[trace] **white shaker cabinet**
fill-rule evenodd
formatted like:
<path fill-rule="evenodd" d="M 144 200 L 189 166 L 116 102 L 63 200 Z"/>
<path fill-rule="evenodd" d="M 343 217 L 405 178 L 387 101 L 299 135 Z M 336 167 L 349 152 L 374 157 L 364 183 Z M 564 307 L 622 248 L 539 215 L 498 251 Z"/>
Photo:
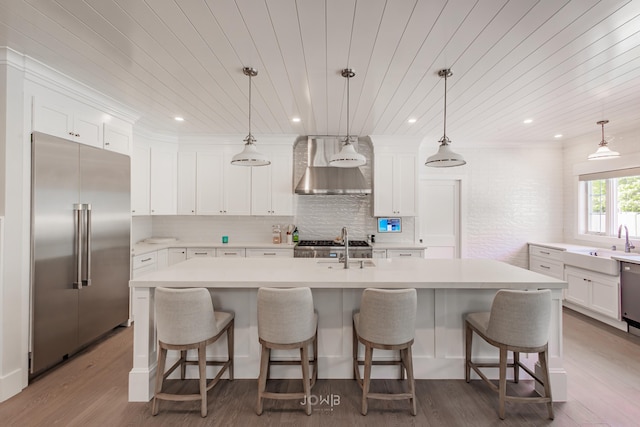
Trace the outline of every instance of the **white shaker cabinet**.
<path fill-rule="evenodd" d="M 293 155 L 291 147 L 283 148 L 270 148 L 264 147 L 262 148 L 271 161 L 271 165 L 252 168 L 251 198 L 251 215 L 270 215 L 293 216 Z"/>
<path fill-rule="evenodd" d="M 34 97 L 33 110 L 33 130 L 100 148 L 103 148 L 103 123 L 104 113 L 83 103 L 77 102 L 58 94 L 52 93 L 42 94 Z"/>
<path fill-rule="evenodd" d="M 186 260 L 187 258 L 187 249 L 185 248 L 169 248 L 168 251 L 168 264 L 169 266 Z"/>
<path fill-rule="evenodd" d="M 177 152 L 169 149 L 157 147 L 152 147 L 150 159 L 150 211 L 151 215 L 175 215 L 177 211 Z"/>
<path fill-rule="evenodd" d="M 558 249 L 552 249 L 540 246 L 529 245 L 529 270 L 562 280 L 564 279 L 563 251 Z"/>
<path fill-rule="evenodd" d="M 231 153 L 229 149 L 223 149 L 218 151 L 212 151 L 198 152 L 196 159 L 196 213 L 202 215 L 251 215 L 251 168 L 249 167 L 231 165 L 231 159 L 235 153 Z"/>
<path fill-rule="evenodd" d="M 196 187 L 197 183 L 196 166 L 196 152 L 178 152 L 177 181 L 177 211 L 178 215 L 196 215 Z"/>
<path fill-rule="evenodd" d="M 103 148 L 106 150 L 112 151 L 127 155 L 131 155 L 133 140 L 133 133 L 131 125 L 115 118 L 111 118 L 108 122 L 103 124 Z"/>
<path fill-rule="evenodd" d="M 416 195 L 417 169 L 416 164 L 417 158 L 415 154 L 407 153 L 388 153 L 384 152 L 375 154 L 374 173 L 374 216 L 416 216 Z"/>
<path fill-rule="evenodd" d="M 142 145 L 134 145 L 132 149 L 131 158 L 131 207 L 133 215 L 149 215 L 150 201 L 150 147 Z"/>
<path fill-rule="evenodd" d="M 604 315 L 614 319 L 620 320 L 620 316 L 619 305 L 620 305 L 619 276 L 609 276 L 577 268 L 565 266 L 565 280 L 569 283 L 565 295 L 566 300 L 570 302 Z"/>
<path fill-rule="evenodd" d="M 387 258 L 406 258 L 411 257 L 424 258 L 425 251 L 422 249 L 387 249 Z"/>

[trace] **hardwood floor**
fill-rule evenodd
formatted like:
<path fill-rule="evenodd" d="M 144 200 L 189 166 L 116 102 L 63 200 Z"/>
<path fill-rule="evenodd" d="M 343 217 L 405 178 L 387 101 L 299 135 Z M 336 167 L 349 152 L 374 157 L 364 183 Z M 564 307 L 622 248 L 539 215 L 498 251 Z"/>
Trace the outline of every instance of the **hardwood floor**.
<path fill-rule="evenodd" d="M 500 421 L 497 415 L 498 396 L 479 380 L 467 385 L 463 380 L 416 380 L 418 415 L 410 416 L 408 401 L 370 401 L 368 416 L 360 415 L 360 391 L 354 380 L 318 380 L 313 390 L 314 395 L 324 398 L 333 394 L 334 406 L 325 401 L 314 406 L 315 412 L 308 417 L 296 401 L 266 401 L 263 416 L 254 415 L 257 390 L 256 380 L 221 381 L 209 394 L 209 416 L 200 418 L 198 402 L 161 402 L 159 416 L 151 416 L 150 403 L 128 403 L 127 398 L 127 380 L 132 361 L 132 329 L 118 329 L 106 339 L 89 348 L 55 370 L 40 377 L 18 395 L 0 404 L 0 425 L 5 426 L 233 426 L 375 426 L 542 426 L 639 426 L 640 420 L 640 339 L 621 332 L 566 309 L 564 315 L 564 357 L 569 380 L 569 398 L 567 402 L 554 404 L 556 418 L 552 421 L 547 419 L 545 405 L 523 404 L 507 404 L 506 420 Z M 528 394 L 532 386 L 528 380 L 518 384 L 509 384 L 509 393 Z M 378 390 L 396 390 L 399 383 L 393 379 L 373 383 Z M 299 382 L 279 381 L 274 386 L 280 390 L 296 390 Z"/>

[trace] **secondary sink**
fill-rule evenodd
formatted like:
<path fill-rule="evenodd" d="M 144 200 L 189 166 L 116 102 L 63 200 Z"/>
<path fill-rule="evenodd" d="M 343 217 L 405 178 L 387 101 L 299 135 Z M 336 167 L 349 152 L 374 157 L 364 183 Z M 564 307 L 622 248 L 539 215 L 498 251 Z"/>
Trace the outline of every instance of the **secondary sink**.
<path fill-rule="evenodd" d="M 563 254 L 565 264 L 602 273 L 615 276 L 619 274 L 619 265 L 617 260 L 611 258 L 612 255 L 620 255 L 624 253 L 617 251 L 610 251 L 602 249 L 595 248 L 583 250 L 567 251 Z"/>

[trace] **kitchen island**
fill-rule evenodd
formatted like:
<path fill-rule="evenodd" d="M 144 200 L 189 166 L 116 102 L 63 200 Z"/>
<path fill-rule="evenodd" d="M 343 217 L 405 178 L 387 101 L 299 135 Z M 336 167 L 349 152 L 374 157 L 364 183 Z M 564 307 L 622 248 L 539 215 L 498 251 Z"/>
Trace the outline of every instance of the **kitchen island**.
<path fill-rule="evenodd" d="M 148 401 L 152 397 L 157 358 L 154 310 L 154 288 L 159 287 L 206 287 L 212 292 L 215 309 L 235 311 L 235 378 L 258 378 L 260 350 L 257 333 L 256 297 L 258 287 L 292 287 L 307 286 L 312 288 L 315 307 L 318 313 L 319 378 L 352 378 L 352 313 L 359 308 L 361 291 L 366 287 L 389 288 L 417 288 L 418 308 L 413 356 L 415 375 L 418 379 L 464 379 L 464 313 L 489 310 L 493 297 L 498 289 L 552 289 L 552 311 L 549 342 L 549 362 L 554 401 L 566 401 L 566 375 L 562 360 L 562 289 L 566 287 L 566 282 L 497 261 L 481 259 L 379 259 L 353 260 L 349 269 L 331 259 L 285 258 L 275 259 L 253 258 L 194 258 L 158 271 L 152 272 L 130 281 L 133 292 L 134 336 L 133 367 L 129 375 L 129 401 Z M 493 360 L 499 357 L 496 349 L 475 339 L 473 356 Z M 281 366 L 272 371 L 273 377 L 295 377 L 300 375 L 293 367 Z M 208 357 L 214 359 L 226 355 L 226 343 L 222 342 L 209 348 Z M 373 372 L 378 377 L 394 378 L 399 373 L 391 367 L 381 367 Z M 273 355 L 276 360 L 294 357 L 293 353 L 282 351 Z M 381 359 L 395 357 L 391 352 L 378 352 L 377 357 Z M 536 354 L 530 365 L 536 365 Z"/>

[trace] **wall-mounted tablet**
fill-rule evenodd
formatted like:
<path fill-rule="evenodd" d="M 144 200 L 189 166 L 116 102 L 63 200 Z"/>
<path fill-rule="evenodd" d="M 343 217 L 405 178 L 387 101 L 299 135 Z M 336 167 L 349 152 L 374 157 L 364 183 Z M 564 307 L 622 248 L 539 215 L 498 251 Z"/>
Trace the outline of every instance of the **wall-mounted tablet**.
<path fill-rule="evenodd" d="M 402 227 L 401 218 L 381 217 L 377 219 L 377 223 L 378 233 L 397 232 L 402 232 Z"/>

